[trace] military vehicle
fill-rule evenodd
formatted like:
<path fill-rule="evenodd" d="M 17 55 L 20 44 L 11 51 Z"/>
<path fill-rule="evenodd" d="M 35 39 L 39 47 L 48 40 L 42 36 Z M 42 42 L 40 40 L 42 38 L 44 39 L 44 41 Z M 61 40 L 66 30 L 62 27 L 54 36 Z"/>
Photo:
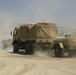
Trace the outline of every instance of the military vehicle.
<path fill-rule="evenodd" d="M 76 51 L 76 37 L 68 35 L 64 36 L 66 37 L 57 37 L 54 41 L 53 50 L 54 48 L 54 53 L 56 57 L 60 57 L 64 56 L 64 53 L 69 53 L 69 56 L 75 55 Z"/>
<path fill-rule="evenodd" d="M 44 49 L 42 50 L 48 49 L 48 51 L 51 47 L 54 39 L 57 37 L 58 33 L 57 28 L 55 23 L 43 23 L 39 22 L 41 23 L 31 24 L 24 24 L 19 27 L 21 28 L 15 28 L 13 32 L 13 43 L 12 43 L 14 47 L 14 48 L 13 52 L 16 53 L 18 53 L 19 49 L 21 49 L 25 50 L 26 54 L 33 54 L 35 46 L 36 47 L 41 47 Z"/>

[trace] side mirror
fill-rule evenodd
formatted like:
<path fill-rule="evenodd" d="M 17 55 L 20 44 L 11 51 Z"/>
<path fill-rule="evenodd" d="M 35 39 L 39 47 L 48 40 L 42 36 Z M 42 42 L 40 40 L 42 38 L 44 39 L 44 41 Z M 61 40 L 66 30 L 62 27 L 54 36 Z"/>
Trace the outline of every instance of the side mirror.
<path fill-rule="evenodd" d="M 11 30 L 10 35 L 12 35 L 12 31 Z"/>

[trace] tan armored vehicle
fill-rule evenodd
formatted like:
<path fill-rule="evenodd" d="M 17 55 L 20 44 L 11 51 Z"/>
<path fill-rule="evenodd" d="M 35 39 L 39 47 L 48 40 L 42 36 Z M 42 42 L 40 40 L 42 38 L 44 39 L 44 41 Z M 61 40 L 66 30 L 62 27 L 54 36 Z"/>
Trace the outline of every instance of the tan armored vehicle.
<path fill-rule="evenodd" d="M 38 23 L 36 24 L 25 24 L 20 26 L 20 28 L 15 28 L 13 32 L 13 42 L 14 48 L 13 52 L 16 53 L 18 53 L 19 49 L 25 49 L 26 54 L 33 54 L 33 51 L 35 47 L 41 47 L 44 49 L 42 50 L 49 49 L 50 49 L 51 45 L 52 45 L 53 41 L 57 36 L 58 34 L 56 25 L 53 23 Z"/>
<path fill-rule="evenodd" d="M 67 36 L 63 37 L 59 37 L 54 40 L 54 46 L 53 47 L 55 56 L 58 57 L 64 56 L 64 53 L 67 52 L 68 52 L 70 56 L 75 54 L 76 52 L 76 37 L 70 36 Z"/>

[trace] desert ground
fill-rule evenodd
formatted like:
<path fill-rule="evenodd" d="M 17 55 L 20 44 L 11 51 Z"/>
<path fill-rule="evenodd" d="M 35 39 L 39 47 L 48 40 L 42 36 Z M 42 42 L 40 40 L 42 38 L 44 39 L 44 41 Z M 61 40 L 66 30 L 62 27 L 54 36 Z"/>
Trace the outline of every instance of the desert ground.
<path fill-rule="evenodd" d="M 18 54 L 15 54 L 11 52 L 13 51 L 5 50 L 0 50 L 0 75 L 76 75 L 76 57 L 72 57 L 71 59 L 70 57 L 58 58 L 53 56 L 49 57 L 51 56 L 45 56 L 31 55 L 26 55 L 22 52 Z"/>

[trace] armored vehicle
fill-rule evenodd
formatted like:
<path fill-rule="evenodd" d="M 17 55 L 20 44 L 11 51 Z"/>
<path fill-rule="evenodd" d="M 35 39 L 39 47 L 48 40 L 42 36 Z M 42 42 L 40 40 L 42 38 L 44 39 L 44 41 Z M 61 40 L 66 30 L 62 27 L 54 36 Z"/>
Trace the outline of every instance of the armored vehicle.
<path fill-rule="evenodd" d="M 13 32 L 13 44 L 14 48 L 13 52 L 16 53 L 18 53 L 19 49 L 21 49 L 25 50 L 26 54 L 33 54 L 35 46 L 36 47 L 41 47 L 44 49 L 42 50 L 49 49 L 50 49 L 51 45 L 52 45 L 53 41 L 57 36 L 58 34 L 56 24 L 52 23 L 43 23 L 39 22 L 41 23 L 31 24 L 24 24 L 19 27 L 21 28 L 15 28 Z"/>
<path fill-rule="evenodd" d="M 55 56 L 57 57 L 61 57 L 65 55 L 63 54 L 66 53 L 66 52 L 70 54 L 68 55 L 71 56 L 75 54 L 76 52 L 76 37 L 70 36 L 71 35 L 67 36 L 67 35 L 64 37 L 59 37 L 54 40 L 54 46 L 53 47 Z"/>

